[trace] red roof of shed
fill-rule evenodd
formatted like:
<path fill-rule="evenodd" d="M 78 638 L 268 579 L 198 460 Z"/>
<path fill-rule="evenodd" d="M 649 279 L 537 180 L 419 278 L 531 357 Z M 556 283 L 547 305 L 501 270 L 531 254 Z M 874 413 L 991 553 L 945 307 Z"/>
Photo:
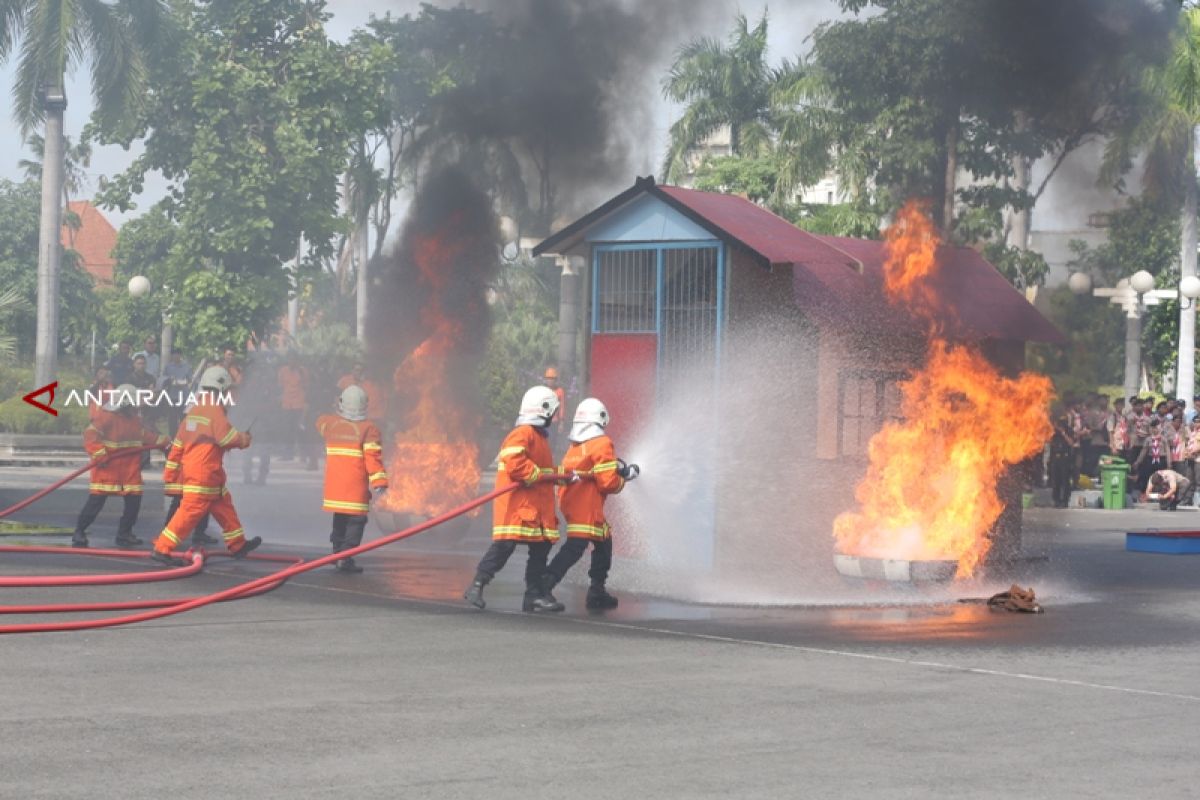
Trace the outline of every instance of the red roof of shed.
<path fill-rule="evenodd" d="M 803 230 L 743 197 L 654 184 L 653 178 L 639 178 L 635 186 L 541 243 L 534 252 L 554 252 L 553 247 L 570 239 L 642 193 L 651 193 L 735 246 L 739 246 L 766 265 L 792 266 L 796 302 L 803 308 L 830 321 L 854 324 L 855 320 L 899 330 L 921 330 L 913 316 L 891 305 L 883 293 L 884 242 L 879 241 L 816 235 Z M 1062 343 L 1065 337 L 977 252 L 969 248 L 944 246 L 938 251 L 943 267 L 930 279 L 943 307 L 937 311 L 950 332 L 962 337 Z"/>

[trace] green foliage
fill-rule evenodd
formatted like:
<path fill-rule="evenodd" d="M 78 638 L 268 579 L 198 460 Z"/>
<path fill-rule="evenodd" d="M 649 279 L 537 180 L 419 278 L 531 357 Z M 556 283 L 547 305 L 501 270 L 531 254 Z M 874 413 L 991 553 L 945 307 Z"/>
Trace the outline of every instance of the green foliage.
<path fill-rule="evenodd" d="M 24 300 L 0 318 L 3 332 L 15 338 L 17 353 L 22 356 L 32 356 L 36 326 L 37 261 L 40 214 L 40 187 L 33 181 L 18 183 L 0 179 L 0 219 L 5 221 L 0 227 L 0 286 L 13 290 Z M 67 351 L 81 352 L 89 342 L 98 307 L 91 277 L 78 266 L 77 254 L 69 250 L 64 252 L 60 272 L 60 338 Z"/>
<path fill-rule="evenodd" d="M 798 227 L 818 234 L 869 239 L 878 239 L 881 235 L 881 217 L 875 208 L 855 203 L 842 203 L 840 204 L 802 204 L 793 220 Z"/>
<path fill-rule="evenodd" d="M 173 51 L 150 61 L 147 72 L 156 89 L 141 112 L 116 123 L 96 121 L 99 140 L 128 146 L 140 138 L 145 148 L 127 171 L 101 185 L 100 200 L 105 206 L 132 209 L 148 172 L 158 171 L 169 181 L 161 212 L 173 225 L 157 284 L 171 287 L 171 315 L 185 347 L 210 348 L 270 333 L 281 313 L 291 285 L 282 265 L 294 258 L 302 233 L 306 244 L 305 269 L 311 271 L 333 254 L 334 238 L 349 228 L 339 212 L 339 184 L 355 142 L 374 124 L 379 110 L 377 65 L 362 53 L 328 40 L 323 26 L 328 16 L 322 0 L 235 0 L 231 2 L 194 2 L 179 7 L 182 36 Z"/>
<path fill-rule="evenodd" d="M 121 228 L 113 255 L 117 263 L 114 275 L 114 287 L 98 289 L 96 293 L 103 308 L 102 336 L 110 344 L 126 339 L 140 343 L 148 336 L 159 337 L 164 313 L 169 309 L 173 287 L 167 285 L 170 273 L 166 265 L 175 228 L 159 204 L 143 215 L 127 222 Z M 137 275 L 147 276 L 151 283 L 151 291 L 140 298 L 133 298 L 125 288 L 129 279 Z M 174 348 L 185 352 L 186 344 L 177 338 Z"/>
<path fill-rule="evenodd" d="M 766 63 L 768 21 L 766 11 L 753 29 L 744 14 L 737 15 L 733 32 L 726 44 L 705 36 L 684 45 L 678 52 L 663 85 L 664 97 L 686 105 L 682 116 L 671 127 L 671 144 L 662 170 L 668 181 L 676 181 L 687 171 L 686 154 L 725 125 L 729 127 L 731 151 L 734 156 L 758 156 L 769 150 L 771 142 L 769 111 L 772 74 Z"/>
<path fill-rule="evenodd" d="M 349 371 L 354 362 L 362 360 L 364 355 L 361 344 L 355 337 L 351 326 L 341 323 L 324 323 L 305 328 L 296 335 L 295 350 L 310 373 L 317 397 L 312 398 L 313 404 L 324 409 L 326 400 L 331 400 L 336 391 L 337 381 Z M 322 391 L 327 393 L 328 397 L 319 396 Z"/>
<path fill-rule="evenodd" d="M 557 332 L 557 292 L 537 274 L 529 263 L 520 261 L 503 266 L 496 290 L 496 302 L 493 308 L 494 322 L 482 368 L 481 381 L 484 395 L 487 399 L 490 425 L 495 429 L 503 430 L 511 425 L 523 393 L 538 380 L 547 364 L 552 363 L 556 352 Z"/>
<path fill-rule="evenodd" d="M 1161 32 L 1172 12 L 1137 9 L 1122 0 L 1061 0 L 1038 10 L 1028 26 L 1016 23 L 1022 18 L 1008 0 L 844 0 L 843 9 L 857 16 L 824 24 L 814 33 L 812 54 L 798 71 L 802 81 L 780 97 L 800 132 L 823 145 L 795 155 L 819 168 L 831 160 L 850 196 L 869 196 L 888 214 L 910 197 L 930 198 L 935 217 L 949 231 L 957 222 L 943 218 L 947 203 L 997 212 L 1032 208 L 1045 185 L 1022 185 L 1013 164 L 1051 154 L 1058 161 L 1081 143 L 1112 130 L 1135 113 L 1131 100 L 1138 92 L 1137 66 L 1160 57 Z M 1010 274 L 1029 278 L 1033 264 L 1013 264 Z M 974 178 L 966 190 L 956 184 L 959 170 Z"/>
<path fill-rule="evenodd" d="M 712 191 L 743 194 L 757 203 L 763 203 L 775 196 L 779 165 L 772 156 L 735 156 L 713 157 L 704 160 L 697 169 L 694 182 L 695 188 L 705 191 Z"/>
<path fill-rule="evenodd" d="M 0 397 L 5 398 L 0 404 L 0 432 L 35 434 L 81 434 L 88 423 L 87 408 L 77 406 L 65 406 L 63 402 L 68 391 L 72 389 L 82 390 L 90 385 L 90 378 L 85 374 L 61 366 L 57 375 L 59 386 L 55 407 L 59 414 L 54 416 L 35 408 L 22 400 L 22 396 L 36 388 L 33 384 L 34 374 L 32 368 L 12 365 L 0 365 Z"/>
<path fill-rule="evenodd" d="M 1028 367 L 1052 378 L 1059 396 L 1096 391 L 1096 387 L 1105 384 L 1121 384 L 1123 380 L 1124 315 L 1121 309 L 1092 297 L 1080 297 L 1061 287 L 1050 291 L 1047 316 L 1069 339 L 1065 347 L 1035 343 L 1029 347 Z"/>
<path fill-rule="evenodd" d="M 154 0 L 116 0 L 110 3 L 91 0 L 5 0 L 0 7 L 0 62 L 8 59 L 17 41 L 21 42 L 13 93 L 13 114 L 26 134 L 42 120 L 44 112 L 42 100 L 44 91 L 51 87 L 63 88 L 65 73 L 84 63 L 89 63 L 94 104 L 98 114 L 108 120 L 116 120 L 140 100 L 143 83 L 143 48 L 148 42 L 164 33 L 165 3 Z"/>
<path fill-rule="evenodd" d="M 1071 243 L 1076 257 L 1071 263 L 1072 269 L 1089 273 L 1097 286 L 1109 286 L 1141 269 L 1149 270 L 1160 287 L 1176 287 L 1179 279 L 1178 250 L 1179 218 L 1176 212 L 1153 198 L 1133 198 L 1127 206 L 1111 214 L 1107 243 L 1093 248 L 1079 242 Z M 1071 373 L 1083 384 L 1119 383 L 1123 381 L 1124 314 L 1117 306 L 1090 297 L 1076 298 L 1063 290 L 1052 295 L 1052 318 L 1072 341 L 1060 360 L 1046 356 L 1046 368 L 1050 375 Z M 1178 330 L 1178 303 L 1170 301 L 1151 307 L 1143 317 L 1143 358 L 1151 373 L 1159 376 L 1172 370 L 1176 357 Z"/>

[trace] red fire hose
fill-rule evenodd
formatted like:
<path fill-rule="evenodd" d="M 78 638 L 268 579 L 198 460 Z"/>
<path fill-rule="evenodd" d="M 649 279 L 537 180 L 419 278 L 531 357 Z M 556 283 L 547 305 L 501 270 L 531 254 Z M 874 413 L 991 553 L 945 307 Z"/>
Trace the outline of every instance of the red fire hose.
<path fill-rule="evenodd" d="M 252 560 L 296 562 L 281 570 L 211 594 L 197 597 L 110 603 L 33 605 L 0 607 L 0 614 L 44 613 L 149 609 L 135 614 L 97 619 L 61 622 L 0 625 L 0 634 L 85 630 L 122 625 L 158 619 L 214 603 L 258 595 L 276 588 L 292 576 L 316 569 L 340 559 L 355 556 L 421 533 L 480 506 L 518 487 L 516 483 L 497 489 L 427 521 L 368 543 L 306 562 L 281 556 L 249 555 Z M 187 567 L 163 571 L 102 576 L 58 576 L 0 579 L 0 586 L 52 586 L 130 583 L 136 580 L 167 580 L 194 574 L 202 568 L 206 553 L 188 550 L 192 563 Z M 69 550 L 62 548 L 0 546 L 0 552 L 43 553 L 148 558 L 150 553 L 133 553 L 117 550 Z M 0 519 L 24 507 L 60 487 L 92 466 L 88 465 L 29 498 L 0 512 Z M 556 474 L 538 478 L 536 482 L 556 482 L 564 480 L 564 476 Z M 112 455 L 127 455 L 130 450 Z"/>

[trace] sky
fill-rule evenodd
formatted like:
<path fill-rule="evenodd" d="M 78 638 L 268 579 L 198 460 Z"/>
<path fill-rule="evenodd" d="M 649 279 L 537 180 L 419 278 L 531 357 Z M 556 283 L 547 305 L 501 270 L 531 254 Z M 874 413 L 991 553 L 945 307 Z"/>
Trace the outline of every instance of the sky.
<path fill-rule="evenodd" d="M 1035 227 L 1070 231 L 1086 227 L 1087 215 L 1093 211 L 1115 207 L 1118 197 L 1095 190 L 1085 158 L 1070 159 L 1049 187 L 1035 214 Z M 635 94 L 651 107 L 652 128 L 641 140 L 643 146 L 633 159 L 633 173 L 616 183 L 620 185 L 632 184 L 634 176 L 657 173 L 667 146 L 668 128 L 680 110 L 662 98 L 656 82 L 665 72 L 675 51 L 690 35 L 682 31 L 663 31 L 662 56 L 649 79 Z M 768 57 L 775 64 L 806 51 L 808 38 L 819 23 L 840 14 L 835 0 L 790 0 L 770 6 Z M 345 39 L 373 15 L 416 13 L 420 6 L 416 0 L 329 0 L 328 9 L 333 14 L 327 28 L 334 39 Z M 68 78 L 65 133 L 76 141 L 92 109 L 86 66 Z M 23 180 L 18 160 L 31 156 L 23 143 L 19 126 L 9 117 L 0 116 L 0 154 L 0 178 Z M 700 25 L 705 34 L 723 39 L 731 29 L 735 13 L 742 10 L 754 21 L 764 6 L 740 3 L 735 0 L 711 0 L 705 5 L 709 15 Z M 96 148 L 88 174 L 92 191 L 100 176 L 118 173 L 128 165 L 137 152 L 127 152 L 116 146 Z M 138 208 L 126 214 L 108 211 L 104 212 L 116 226 L 152 205 L 166 189 L 162 180 L 153 175 L 147 176 L 144 195 L 138 200 Z M 11 60 L 0 67 L 0 91 L 12 91 L 14 65 Z M 654 0 L 622 0 L 631 6 Z M 1080 202 L 1081 193 L 1087 202 Z"/>

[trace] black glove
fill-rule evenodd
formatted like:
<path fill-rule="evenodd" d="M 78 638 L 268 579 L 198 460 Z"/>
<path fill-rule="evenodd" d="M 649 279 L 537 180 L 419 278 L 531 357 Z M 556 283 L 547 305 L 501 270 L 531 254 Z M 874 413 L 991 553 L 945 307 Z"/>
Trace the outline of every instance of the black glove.
<path fill-rule="evenodd" d="M 627 464 L 623 461 L 619 461 L 618 475 L 627 481 L 635 479 L 640 475 L 640 467 L 636 464 Z"/>

